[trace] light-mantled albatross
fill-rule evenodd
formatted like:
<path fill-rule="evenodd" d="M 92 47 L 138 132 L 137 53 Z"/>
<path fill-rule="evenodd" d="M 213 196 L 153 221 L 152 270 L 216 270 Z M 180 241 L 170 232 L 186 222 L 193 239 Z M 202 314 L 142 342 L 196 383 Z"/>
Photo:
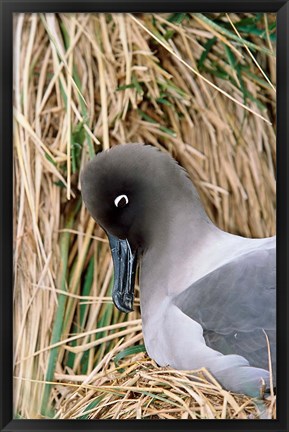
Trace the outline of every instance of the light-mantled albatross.
<path fill-rule="evenodd" d="M 120 310 L 127 312 L 132 311 L 136 261 L 140 261 L 140 300 L 144 340 L 148 354 L 161 366 L 168 365 L 176 369 L 194 370 L 205 366 L 226 389 L 259 398 L 264 386 L 268 389 L 270 380 L 267 335 L 269 339 L 274 377 L 276 364 L 276 270 L 275 237 L 260 239 L 249 239 L 227 233 L 217 228 L 210 220 L 205 212 L 195 188 L 185 172 L 173 158 L 151 146 L 139 144 L 124 144 L 100 153 L 86 165 L 81 174 L 81 186 L 84 202 L 90 213 L 108 235 L 114 264 L 113 301 Z"/>

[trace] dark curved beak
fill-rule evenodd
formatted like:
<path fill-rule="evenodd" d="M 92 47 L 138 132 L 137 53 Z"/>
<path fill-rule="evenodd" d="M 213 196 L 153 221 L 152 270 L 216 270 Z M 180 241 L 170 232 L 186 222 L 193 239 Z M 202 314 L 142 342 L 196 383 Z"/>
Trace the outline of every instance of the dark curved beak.
<path fill-rule="evenodd" d="M 134 291 L 135 278 L 137 262 L 137 253 L 132 251 L 129 242 L 126 240 L 122 240 L 107 233 L 111 250 L 114 268 L 114 282 L 112 296 L 115 306 L 121 311 L 126 313 L 133 311 Z"/>

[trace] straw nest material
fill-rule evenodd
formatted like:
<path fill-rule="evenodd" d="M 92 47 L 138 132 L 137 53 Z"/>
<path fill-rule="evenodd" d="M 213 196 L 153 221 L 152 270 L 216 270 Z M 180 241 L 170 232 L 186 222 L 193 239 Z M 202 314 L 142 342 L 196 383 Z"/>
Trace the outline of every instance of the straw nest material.
<path fill-rule="evenodd" d="M 138 296 L 135 311 L 128 315 L 120 313 L 111 304 L 112 266 L 107 240 L 102 231 L 89 216 L 81 200 L 79 178 L 80 169 L 95 153 L 120 143 L 145 142 L 171 153 L 187 170 L 199 191 L 211 219 L 222 229 L 245 236 L 261 237 L 275 234 L 275 175 L 276 153 L 275 130 L 276 97 L 275 88 L 275 14 L 222 14 L 178 13 L 174 14 L 19 14 L 14 17 L 14 310 L 14 413 L 17 418 L 84 418 L 111 419 L 142 418 L 164 419 L 227 418 L 258 418 L 258 409 L 248 397 L 228 393 L 205 371 L 178 371 L 160 368 L 146 356 L 142 338 Z M 270 417 L 276 418 L 275 395 L 267 403 Z"/>

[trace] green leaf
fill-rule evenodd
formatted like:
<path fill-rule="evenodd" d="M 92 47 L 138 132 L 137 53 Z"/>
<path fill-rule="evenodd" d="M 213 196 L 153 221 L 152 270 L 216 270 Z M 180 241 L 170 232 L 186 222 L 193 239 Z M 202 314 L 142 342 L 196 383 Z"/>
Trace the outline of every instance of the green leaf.
<path fill-rule="evenodd" d="M 82 296 L 87 296 L 90 294 L 92 285 L 93 284 L 94 270 L 94 257 L 92 257 L 89 262 L 84 281 L 83 291 L 82 292 Z M 81 304 L 80 307 L 80 326 L 82 327 L 84 326 L 85 314 L 87 309 L 87 305 L 85 304 Z"/>
<path fill-rule="evenodd" d="M 51 163 L 55 166 L 58 165 L 56 163 L 52 158 L 46 151 L 45 153 L 45 158 Z"/>
<path fill-rule="evenodd" d="M 126 357 L 130 355 L 134 355 L 141 352 L 146 352 L 145 346 L 143 344 L 139 344 L 141 345 L 138 345 L 127 348 L 116 355 L 114 359 L 114 363 L 117 368 L 119 364 L 119 361 Z"/>
<path fill-rule="evenodd" d="M 227 72 L 223 69 L 217 65 L 216 64 L 214 68 L 211 68 L 204 66 L 204 71 L 209 73 L 217 77 L 222 79 L 227 80 L 229 79 L 229 76 Z"/>
<path fill-rule="evenodd" d="M 116 91 L 122 91 L 130 88 L 134 88 L 136 86 L 132 83 L 129 84 L 123 85 L 122 85 L 116 88 Z"/>
<path fill-rule="evenodd" d="M 225 28 L 223 21 L 221 26 L 203 14 L 199 13 L 195 13 L 194 16 L 196 16 L 196 17 L 207 25 L 208 25 L 219 33 L 229 38 L 233 41 L 235 41 L 237 45 L 241 45 L 241 46 L 245 45 L 250 48 L 254 50 L 260 51 L 268 55 L 272 56 L 274 54 L 269 49 L 263 46 L 259 45 L 247 40 L 248 39 L 241 38 L 231 31 Z"/>
<path fill-rule="evenodd" d="M 128 84 L 122 85 L 116 88 L 116 91 L 121 91 L 132 88 L 135 88 L 138 94 L 143 94 L 144 92 L 142 86 L 143 83 L 138 81 L 134 74 L 133 76 L 132 74 L 132 82 Z"/>
<path fill-rule="evenodd" d="M 52 386 L 50 382 L 54 380 L 55 369 L 60 347 L 55 347 L 50 350 L 45 378 L 48 383 L 45 384 L 41 406 L 41 413 L 45 416 L 49 416 L 51 409 L 49 402 L 49 399 Z M 66 293 L 67 277 L 68 255 L 69 250 L 70 236 L 70 232 L 66 232 L 61 235 L 60 242 L 60 261 L 59 282 L 60 290 Z M 58 297 L 58 305 L 53 326 L 50 344 L 52 345 L 60 341 L 62 332 L 65 311 L 67 299 L 67 295 L 59 294 Z M 70 229 L 72 228 L 76 212 L 78 211 L 81 201 L 78 201 L 72 213 L 69 215 L 65 224 L 65 228 Z"/>
<path fill-rule="evenodd" d="M 235 57 L 231 49 L 225 44 L 223 44 L 229 63 L 232 68 L 236 70 L 237 68 L 237 62 Z"/>
<path fill-rule="evenodd" d="M 69 35 L 63 22 L 61 20 L 60 24 L 60 28 L 63 36 L 63 39 L 66 51 L 68 49 L 70 44 L 70 40 Z"/>
<path fill-rule="evenodd" d="M 244 82 L 242 74 L 242 69 L 240 65 L 238 65 L 236 69 L 241 91 L 242 91 L 244 104 L 246 105 L 247 101 L 247 95 L 248 93 L 247 88 Z"/>
<path fill-rule="evenodd" d="M 206 42 L 204 46 L 204 50 L 201 55 L 198 61 L 198 67 L 200 70 L 203 69 L 203 66 L 206 59 L 208 55 L 215 43 L 216 43 L 217 39 L 216 37 L 213 37 Z"/>
<path fill-rule="evenodd" d="M 176 30 L 170 29 L 169 30 L 168 29 L 164 35 L 165 40 L 167 40 L 167 41 L 171 39 L 172 39 L 173 35 L 174 37 L 175 31 Z"/>
<path fill-rule="evenodd" d="M 266 31 L 263 29 L 253 28 L 255 29 L 244 27 L 239 27 L 238 29 L 239 31 L 248 35 L 258 36 L 264 39 L 268 36 L 266 36 Z M 270 35 L 270 38 L 273 42 L 276 38 L 276 35 L 274 33 Z"/>
<path fill-rule="evenodd" d="M 60 180 L 53 182 L 55 185 L 61 188 L 65 188 L 65 187 L 64 183 Z"/>
<path fill-rule="evenodd" d="M 176 137 L 177 136 L 176 132 L 166 127 L 162 126 L 161 125 L 159 129 L 164 132 L 173 137 Z"/>
<path fill-rule="evenodd" d="M 132 82 L 134 85 L 138 94 L 143 94 L 143 90 L 142 87 L 136 78 L 135 75 L 132 75 Z"/>
<path fill-rule="evenodd" d="M 83 414 L 80 416 L 76 418 L 79 420 L 84 420 L 89 419 L 89 414 L 85 415 L 85 412 L 87 412 L 94 408 L 101 402 L 104 397 L 103 395 L 96 398 L 96 399 L 89 403 L 85 409 Z"/>
<path fill-rule="evenodd" d="M 188 18 L 188 14 L 186 13 L 173 13 L 168 19 L 169 22 L 174 23 L 181 24 L 184 19 Z"/>
<path fill-rule="evenodd" d="M 183 90 L 174 84 L 170 81 L 168 80 L 166 80 L 163 82 L 158 81 L 158 86 L 159 84 L 160 88 L 171 93 L 174 96 L 173 92 L 177 93 L 179 95 L 184 98 L 188 97 L 188 94 Z"/>
<path fill-rule="evenodd" d="M 269 89 L 273 88 L 269 85 L 268 81 L 265 80 L 253 73 L 248 69 L 243 69 L 243 73 L 244 73 L 258 83 L 263 86 Z"/>
<path fill-rule="evenodd" d="M 151 123 L 158 124 L 157 121 L 156 121 L 151 117 L 141 110 L 139 108 L 137 111 L 141 118 Z"/>
<path fill-rule="evenodd" d="M 78 169 L 80 164 L 81 154 L 82 149 L 85 138 L 85 131 L 84 126 L 82 122 L 81 122 L 77 124 L 77 125 L 74 129 L 71 136 L 71 148 L 72 168 L 72 172 L 75 173 Z"/>
<path fill-rule="evenodd" d="M 166 99 L 162 97 L 159 98 L 157 98 L 156 101 L 158 103 L 166 105 L 171 107 L 172 106 L 174 105 Z"/>
<path fill-rule="evenodd" d="M 88 115 L 87 108 L 80 94 L 78 94 L 79 102 L 81 107 L 81 111 L 83 119 L 83 120 L 84 121 L 79 123 L 79 127 L 81 128 L 81 133 L 85 134 L 84 135 L 81 139 L 80 143 L 83 143 L 85 138 L 86 140 L 88 145 L 89 155 L 91 159 L 95 154 L 95 152 L 93 144 L 92 139 L 88 132 L 85 130 L 84 125 L 89 126 L 88 119 Z M 74 66 L 73 71 L 73 77 L 76 84 L 78 88 L 80 93 L 81 93 L 81 84 L 79 76 L 76 68 Z M 78 161 L 78 166 L 80 162 L 81 161 Z"/>

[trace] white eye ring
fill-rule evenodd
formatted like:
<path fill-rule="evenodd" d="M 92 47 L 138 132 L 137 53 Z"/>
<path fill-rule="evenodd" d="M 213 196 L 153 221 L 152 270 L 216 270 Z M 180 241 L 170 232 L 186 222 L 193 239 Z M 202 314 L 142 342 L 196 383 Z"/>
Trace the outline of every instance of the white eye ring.
<path fill-rule="evenodd" d="M 129 201 L 127 196 L 125 195 L 119 195 L 114 201 L 115 206 L 118 207 L 119 207 L 119 204 L 122 199 L 125 199 L 125 205 L 127 205 Z M 124 207 L 123 205 L 122 207 Z"/>

